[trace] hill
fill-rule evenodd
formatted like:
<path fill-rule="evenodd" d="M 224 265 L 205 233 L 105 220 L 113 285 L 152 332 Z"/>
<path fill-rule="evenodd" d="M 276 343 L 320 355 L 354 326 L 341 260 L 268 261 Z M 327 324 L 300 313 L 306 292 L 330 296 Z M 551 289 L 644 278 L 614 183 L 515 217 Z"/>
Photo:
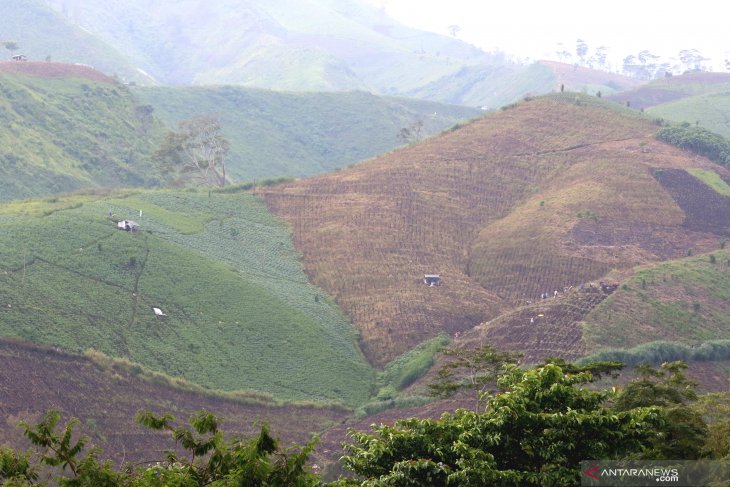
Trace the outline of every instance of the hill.
<path fill-rule="evenodd" d="M 162 126 L 139 104 L 127 88 L 89 67 L 50 63 L 9 63 L 0 63 L 0 119 L 4 128 L 0 132 L 0 201 L 68 191 L 91 186 L 149 186 L 159 183 L 159 176 L 150 163 L 149 156 L 163 132 Z"/>
<path fill-rule="evenodd" d="M 163 84 L 229 84 L 288 91 L 341 91 L 364 90 L 379 94 L 407 96 L 420 92 L 427 97 L 439 85 L 449 92 L 430 99 L 474 106 L 492 105 L 493 91 L 501 91 L 502 84 L 489 84 L 490 94 L 480 97 L 477 90 L 469 88 L 476 80 L 475 76 L 463 77 L 457 74 L 465 70 L 522 71 L 520 67 L 498 55 L 489 54 L 455 38 L 412 29 L 398 23 L 372 4 L 359 0 L 313 0 L 306 2 L 287 0 L 275 2 L 252 0 L 237 3 L 235 8 L 192 0 L 170 4 L 163 3 L 151 8 L 148 3 L 136 0 L 119 5 L 100 1 L 46 0 L 59 12 L 66 12 L 67 20 L 89 31 L 124 54 L 126 58 Z M 457 96 L 462 91 L 467 97 Z"/>
<path fill-rule="evenodd" d="M 555 83 L 554 88 L 558 88 L 562 85 L 565 90 L 595 94 L 599 91 L 604 95 L 609 95 L 613 93 L 627 91 L 638 88 L 646 83 L 646 81 L 600 70 L 596 70 L 585 67 L 553 61 L 542 60 L 537 62 L 537 64 L 547 67 L 554 73 L 555 79 Z"/>
<path fill-rule="evenodd" d="M 153 162 L 153 155 L 166 131 L 175 129 L 179 121 L 202 114 L 210 114 L 220 118 L 224 132 L 232 146 L 229 162 L 231 179 L 248 181 L 270 177 L 310 175 L 332 170 L 391 149 L 404 142 L 398 138 L 400 130 L 421 123 L 421 137 L 438 132 L 462 120 L 482 114 L 480 110 L 424 101 L 373 96 L 365 93 L 300 94 L 232 87 L 204 88 L 141 88 L 123 85 L 89 66 L 51 62 L 0 62 L 0 116 L 7 129 L 0 134 L 0 201 L 65 192 L 88 187 L 150 186 L 163 183 Z"/>
<path fill-rule="evenodd" d="M 127 81 L 151 83 L 151 79 L 138 69 L 117 50 L 82 28 L 73 25 L 62 16 L 40 0 L 16 0 L 9 2 L 4 2 L 2 14 L 0 18 L 0 32 L 3 32 L 3 41 L 16 42 L 18 50 L 14 54 L 24 54 L 32 61 L 42 62 L 46 60 L 70 64 L 80 63 L 93 66 L 106 73 L 113 74 Z M 2 50 L 8 54 L 7 58 L 3 55 L 3 59 L 10 59 L 10 51 Z"/>
<path fill-rule="evenodd" d="M 342 408 L 309 406 L 300 404 L 279 404 L 258 398 L 237 398 L 208 394 L 203 391 L 186 388 L 179 384 L 171 385 L 153 376 L 148 377 L 136 367 L 88 356 L 77 355 L 24 342 L 0 340 L 0 409 L 4 415 L 0 426 L 0 445 L 12 445 L 22 451 L 27 445 L 27 440 L 21 438 L 21 429 L 16 424 L 21 421 L 36 422 L 50 408 L 62 410 L 64 422 L 74 416 L 81 419 L 79 430 L 91 437 L 91 442 L 103 449 L 103 457 L 113 460 L 116 464 L 157 461 L 164 460 L 164 451 L 173 445 L 169 436 L 142 427 L 133 420 L 139 410 L 151 410 L 157 413 L 172 413 L 183 424 L 194 412 L 205 409 L 224 417 L 223 429 L 230 434 L 239 433 L 249 436 L 258 432 L 257 426 L 262 422 L 269 423 L 273 434 L 282 436 L 285 445 L 290 442 L 303 443 L 309 439 L 311 433 L 320 432 L 344 419 L 348 412 Z"/>
<path fill-rule="evenodd" d="M 113 357 L 124 358 L 175 377 L 181 377 L 210 389 L 259 391 L 285 399 L 313 399 L 357 404 L 370 397 L 374 376 L 356 344 L 354 330 L 325 292 L 307 282 L 285 225 L 269 215 L 264 206 L 249 194 L 196 193 L 188 192 L 130 192 L 105 195 L 83 194 L 38 201 L 15 202 L 0 207 L 0 336 L 23 339 L 76 352 L 94 349 Z M 128 233 L 117 228 L 117 220 L 134 219 L 142 230 Z M 158 307 L 168 316 L 162 321 L 153 310 Z"/>
<path fill-rule="evenodd" d="M 292 224 L 296 243 L 312 281 L 332 293 L 360 330 L 363 350 L 372 363 L 380 364 L 438 332 L 460 333 L 548 293 L 603 278 L 612 270 L 629 270 L 635 266 L 685 256 L 689 247 L 700 253 L 716 249 L 724 231 L 721 214 L 714 210 L 708 220 L 689 210 L 711 195 L 703 190 L 684 197 L 670 191 L 672 184 L 662 177 L 696 168 L 727 178 L 728 170 L 653 139 L 657 127 L 639 114 L 590 97 L 566 93 L 521 103 L 442 135 L 333 174 L 276 187 L 262 194 L 271 210 Z M 581 336 L 572 341 L 555 340 L 556 351 L 580 354 Z M 440 273 L 445 283 L 436 288 L 423 285 L 423 274 Z M 518 348 L 528 343 L 521 339 L 512 344 Z M 726 208 L 724 199 L 711 204 Z"/>
<path fill-rule="evenodd" d="M 170 127 L 175 127 L 180 121 L 201 114 L 211 114 L 219 116 L 225 136 L 231 141 L 231 154 L 229 158 L 229 171 L 235 179 L 247 181 L 276 176 L 306 176 L 327 172 L 390 150 L 404 142 L 398 138 L 400 130 L 421 122 L 422 137 L 437 133 L 463 120 L 479 116 L 482 112 L 477 109 L 404 98 L 381 97 L 362 92 L 334 93 L 303 93 L 281 92 L 228 86 L 224 87 L 133 87 L 132 91 L 141 103 L 154 109 L 154 114 Z"/>
<path fill-rule="evenodd" d="M 628 103 L 633 107 L 645 111 L 655 117 L 678 123 L 687 123 L 705 128 L 726 137 L 730 137 L 730 121 L 726 115 L 730 107 L 730 73 L 694 72 L 653 81 L 637 89 L 609 97 L 621 103 Z"/>
<path fill-rule="evenodd" d="M 703 95 L 707 95 L 725 92 L 730 90 L 730 73 L 691 72 L 678 76 L 672 76 L 652 81 L 635 89 L 609 96 L 609 99 L 623 103 L 628 102 L 634 109 L 647 109 L 689 97 Z"/>

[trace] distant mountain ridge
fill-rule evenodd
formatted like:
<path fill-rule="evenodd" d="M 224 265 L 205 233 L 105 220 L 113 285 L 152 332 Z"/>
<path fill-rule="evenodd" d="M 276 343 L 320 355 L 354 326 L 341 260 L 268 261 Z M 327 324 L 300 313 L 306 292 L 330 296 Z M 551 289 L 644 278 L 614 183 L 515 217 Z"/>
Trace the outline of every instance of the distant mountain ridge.
<path fill-rule="evenodd" d="M 5 125 L 0 134 L 0 201 L 66 192 L 88 187 L 153 186 L 164 183 L 154 162 L 153 155 L 166 131 L 175 129 L 180 121 L 199 115 L 210 115 L 220 118 L 225 136 L 231 140 L 232 150 L 229 159 L 229 173 L 233 182 L 258 180 L 283 176 L 298 177 L 330 171 L 389 150 L 406 142 L 397 138 L 401 129 L 423 122 L 421 137 L 441 131 L 461 121 L 481 115 L 480 110 L 425 101 L 381 97 L 361 92 L 347 93 L 283 93 L 239 87 L 140 87 L 126 86 L 89 66 L 54 62 L 7 62 L 0 62 L 0 120 Z"/>

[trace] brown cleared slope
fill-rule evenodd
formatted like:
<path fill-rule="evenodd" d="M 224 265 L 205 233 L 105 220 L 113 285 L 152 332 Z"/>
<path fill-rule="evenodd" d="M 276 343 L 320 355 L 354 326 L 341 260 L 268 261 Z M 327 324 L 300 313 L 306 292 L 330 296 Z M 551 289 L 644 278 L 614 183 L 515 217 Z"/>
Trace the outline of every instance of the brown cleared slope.
<path fill-rule="evenodd" d="M 82 431 L 92 437 L 92 442 L 103 449 L 102 457 L 111 459 L 118 463 L 163 460 L 165 450 L 175 446 L 169 436 L 143 428 L 134 421 L 135 414 L 143 408 L 159 413 L 172 413 L 184 425 L 194 411 L 205 409 L 220 415 L 225 419 L 223 429 L 230 434 L 241 433 L 250 435 L 257 431 L 254 423 L 264 421 L 269 423 L 273 434 L 282 436 L 283 441 L 301 443 L 308 440 L 311 432 L 319 432 L 345 419 L 347 412 L 343 409 L 249 404 L 175 389 L 167 386 L 144 381 L 121 369 L 104 368 L 84 357 L 26 343 L 0 339 L 0 445 L 10 445 L 21 450 L 27 446 L 17 425 L 19 421 L 36 422 L 49 407 L 64 411 L 64 421 L 73 416 L 80 418 Z"/>
<path fill-rule="evenodd" d="M 84 78 L 96 81 L 112 84 L 118 83 L 114 79 L 95 69 L 91 66 L 80 64 L 73 64 L 50 62 L 24 61 L 0 61 L 0 72 L 23 74 L 44 78 Z"/>
<path fill-rule="evenodd" d="M 573 104 L 576 94 L 537 99 L 428 140 L 416 146 L 394 152 L 343 171 L 266 190 L 263 196 L 272 211 L 292 224 L 296 246 L 303 251 L 305 269 L 315 283 L 333 294 L 358 327 L 364 352 L 373 363 L 381 365 L 424 339 L 443 331 L 451 333 L 463 331 L 496 316 L 505 309 L 505 302 L 496 296 L 493 289 L 483 287 L 467 273 L 470 250 L 481 228 L 505 218 L 520 204 L 537 194 L 543 185 L 581 160 L 566 156 L 581 147 L 588 148 L 596 144 L 648 136 L 657 128 L 637 116 L 590 105 L 588 98 Z M 427 288 L 421 281 L 424 273 L 440 273 L 446 283 L 439 288 Z"/>
<path fill-rule="evenodd" d="M 543 189 L 503 219 L 485 227 L 475 242 L 469 263 L 470 274 L 488 289 L 513 302 L 538 300 L 541 295 L 598 279 L 613 269 L 629 269 L 633 266 L 686 256 L 689 249 L 699 252 L 713 250 L 727 230 L 727 224 L 720 224 L 719 216 L 728 214 L 728 199 L 718 201 L 707 199 L 713 191 L 682 170 L 690 167 L 705 168 L 726 177 L 730 172 L 700 157 L 695 157 L 650 138 L 604 143 L 565 152 L 559 156 L 565 167 L 543 183 Z M 693 193 L 673 191 L 664 180 L 678 170 L 695 182 Z M 703 211 L 689 211 L 686 200 L 713 201 Z M 709 225 L 702 218 L 715 217 Z"/>
<path fill-rule="evenodd" d="M 556 76 L 556 89 L 563 85 L 566 90 L 577 91 L 586 86 L 597 87 L 603 85 L 616 91 L 623 91 L 636 88 L 647 83 L 647 81 L 629 77 L 614 73 L 578 66 L 571 64 L 553 61 L 543 60 L 537 62 L 546 66 L 553 70 Z"/>

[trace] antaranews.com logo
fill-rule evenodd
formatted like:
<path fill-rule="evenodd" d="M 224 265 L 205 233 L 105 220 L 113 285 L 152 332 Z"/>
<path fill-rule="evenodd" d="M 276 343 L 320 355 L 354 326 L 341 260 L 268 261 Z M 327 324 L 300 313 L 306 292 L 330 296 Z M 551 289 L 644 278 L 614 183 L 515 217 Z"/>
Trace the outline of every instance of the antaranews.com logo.
<path fill-rule="evenodd" d="M 730 481 L 730 470 L 725 462 L 711 461 L 586 461 L 581 463 L 581 486 L 657 486 L 700 487 Z"/>

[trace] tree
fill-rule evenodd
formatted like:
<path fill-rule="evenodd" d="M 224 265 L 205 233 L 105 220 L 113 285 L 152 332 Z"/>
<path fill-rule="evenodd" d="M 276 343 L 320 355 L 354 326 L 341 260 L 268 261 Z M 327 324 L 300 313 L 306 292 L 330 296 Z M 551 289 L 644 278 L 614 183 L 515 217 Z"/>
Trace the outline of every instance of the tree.
<path fill-rule="evenodd" d="M 507 352 L 499 351 L 487 344 L 476 349 L 456 348 L 445 348 L 441 352 L 445 362 L 436 373 L 436 380 L 428 385 L 430 396 L 443 398 L 450 397 L 461 390 L 470 389 L 477 391 L 477 407 L 479 407 L 480 398 L 484 397 L 489 387 L 495 385 L 498 375 L 502 372 L 505 365 L 516 363 L 521 354 L 513 352 Z"/>
<path fill-rule="evenodd" d="M 580 61 L 580 65 L 585 65 L 585 61 L 588 50 L 588 46 L 585 41 L 581 39 L 577 39 L 576 44 L 576 53 Z"/>
<path fill-rule="evenodd" d="M 58 411 L 49 411 L 39 424 L 33 426 L 23 423 L 25 435 L 35 447 L 25 453 L 18 453 L 6 448 L 0 448 L 0 485 L 11 486 L 47 485 L 39 479 L 39 471 L 52 476 L 52 484 L 64 487 L 163 487 L 172 486 L 185 487 L 246 485 L 255 487 L 272 486 L 310 487 L 321 484 L 315 475 L 308 471 L 306 464 L 316 442 L 315 437 L 305 446 L 281 450 L 278 441 L 270 435 L 267 427 L 263 426 L 258 436 L 251 439 L 237 437 L 227 440 L 219 427 L 220 418 L 208 412 L 198 412 L 190 420 L 190 428 L 174 425 L 175 418 L 170 415 L 157 416 L 149 412 L 141 412 L 136 419 L 151 429 L 170 432 L 177 447 L 186 453 L 181 454 L 169 450 L 166 458 L 145 467 L 126 467 L 118 472 L 110 463 L 97 461 L 98 448 L 86 448 L 89 438 L 76 434 L 74 430 L 79 421 L 73 418 L 57 432 L 61 416 Z"/>
<path fill-rule="evenodd" d="M 686 71 L 699 71 L 703 70 L 703 62 L 708 60 L 696 49 L 686 49 L 679 52 L 679 59 L 682 63 L 683 66 Z"/>
<path fill-rule="evenodd" d="M 411 144 L 415 144 L 421 141 L 424 124 L 423 120 L 417 120 L 408 127 L 401 128 L 398 134 L 398 139 L 404 143 Z"/>
<path fill-rule="evenodd" d="M 178 131 L 169 132 L 155 156 L 162 169 L 163 173 L 173 173 L 178 179 L 188 174 L 201 185 L 224 187 L 226 183 L 226 159 L 230 150 L 230 143 L 222 134 L 221 126 L 218 120 L 210 116 L 198 116 L 191 119 L 180 122 Z"/>
<path fill-rule="evenodd" d="M 412 485 L 446 486 L 451 485 L 475 486 L 482 485 L 528 486 L 549 485 L 575 485 L 579 484 L 580 462 L 586 459 L 617 459 L 639 454 L 651 446 L 656 434 L 666 423 L 666 412 L 660 407 L 641 407 L 619 412 L 602 405 L 615 394 L 611 391 L 594 391 L 582 386 L 592 379 L 590 373 L 567 374 L 557 364 L 548 364 L 535 369 L 523 370 L 511 365 L 498 382 L 504 392 L 488 398 L 484 413 L 460 410 L 437 419 L 411 419 L 374 427 L 374 434 L 349 431 L 354 442 L 346 447 L 348 453 L 343 459 L 345 466 L 358 476 L 357 484 L 343 481 L 339 485 L 389 486 Z"/>
<path fill-rule="evenodd" d="M 14 52 L 15 51 L 19 49 L 18 43 L 10 41 L 5 41 L 7 42 L 3 42 L 4 47 L 10 51 L 11 51 L 11 57 Z"/>
<path fill-rule="evenodd" d="M 456 37 L 459 32 L 461 31 L 461 27 L 457 25 L 452 25 L 448 26 L 449 33 L 454 37 Z"/>
<path fill-rule="evenodd" d="M 657 431 L 658 435 L 652 443 L 652 448 L 645 454 L 645 458 L 686 459 L 697 459 L 704 456 L 704 444 L 708 434 L 707 426 L 701 415 L 686 404 L 697 399 L 696 384 L 684 375 L 687 364 L 681 361 L 662 364 L 659 370 L 647 365 L 640 365 L 636 369 L 640 376 L 628 384 L 616 399 L 613 408 L 617 411 L 627 411 L 636 407 L 659 406 L 665 408 L 668 421 Z"/>

